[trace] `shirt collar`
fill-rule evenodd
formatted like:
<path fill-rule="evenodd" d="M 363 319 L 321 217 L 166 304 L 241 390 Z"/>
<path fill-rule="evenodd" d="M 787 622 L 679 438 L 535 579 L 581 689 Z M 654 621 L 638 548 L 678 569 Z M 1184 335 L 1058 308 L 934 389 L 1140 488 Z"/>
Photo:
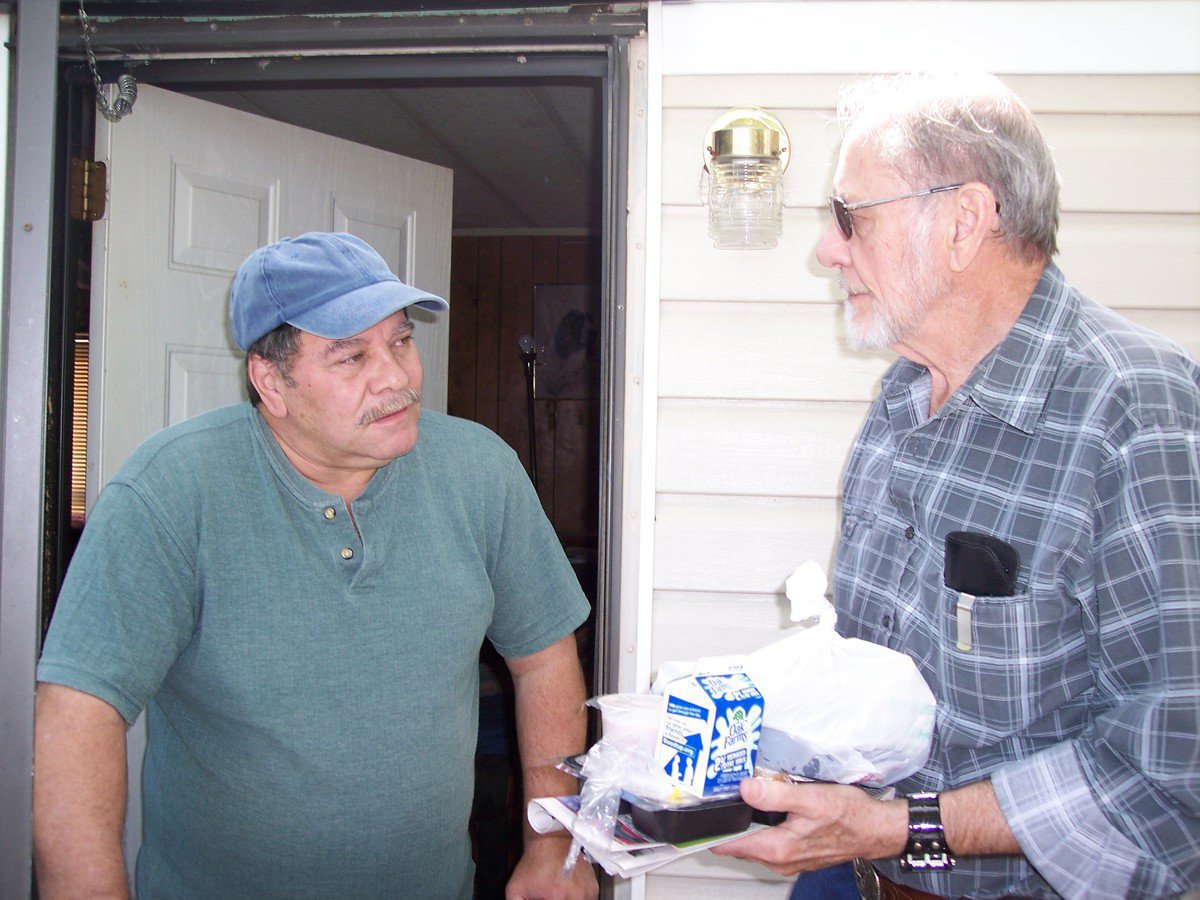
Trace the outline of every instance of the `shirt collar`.
<path fill-rule="evenodd" d="M 1052 263 L 1048 263 L 1016 323 L 999 346 L 980 363 L 964 387 L 965 393 L 981 408 L 1025 433 L 1031 433 L 1040 418 L 1078 316 L 1078 307 L 1060 270 Z"/>
<path fill-rule="evenodd" d="M 977 366 L 946 407 L 951 410 L 969 399 L 986 412 L 1027 434 L 1033 431 L 1045 405 L 1060 362 L 1078 315 L 1078 306 L 1062 273 L 1053 263 L 1048 263 L 1016 323 L 1005 338 Z M 910 390 L 921 376 L 928 377 L 926 367 L 901 358 L 885 375 L 882 386 L 885 396 L 899 390 Z"/>

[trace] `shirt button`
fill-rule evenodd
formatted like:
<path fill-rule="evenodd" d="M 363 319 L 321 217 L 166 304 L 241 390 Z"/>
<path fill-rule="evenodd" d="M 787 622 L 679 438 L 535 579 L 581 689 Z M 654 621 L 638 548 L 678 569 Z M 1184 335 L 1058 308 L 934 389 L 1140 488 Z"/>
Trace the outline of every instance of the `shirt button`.
<path fill-rule="evenodd" d="M 335 518 L 336 514 L 335 508 L 331 507 L 326 507 L 323 512 L 325 519 L 331 519 Z"/>
<path fill-rule="evenodd" d="M 347 547 L 342 549 L 340 553 L 341 557 L 345 560 L 349 560 L 353 558 L 354 552 L 351 548 Z"/>
<path fill-rule="evenodd" d="M 911 525 L 905 528 L 904 534 L 905 538 L 909 540 L 913 539 L 915 535 L 915 528 Z"/>

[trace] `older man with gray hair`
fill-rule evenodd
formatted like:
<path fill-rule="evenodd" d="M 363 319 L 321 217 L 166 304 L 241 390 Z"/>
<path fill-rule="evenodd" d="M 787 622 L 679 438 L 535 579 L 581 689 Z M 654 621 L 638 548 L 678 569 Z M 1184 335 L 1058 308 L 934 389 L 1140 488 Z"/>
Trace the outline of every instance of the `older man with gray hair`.
<path fill-rule="evenodd" d="M 1059 211 L 1056 166 L 1031 114 L 1012 91 L 988 75 L 878 77 L 853 87 L 838 107 L 846 130 L 829 203 L 832 220 L 817 250 L 817 261 L 840 274 L 848 338 L 857 349 L 898 352 L 853 448 L 843 484 L 843 519 L 833 585 L 841 632 L 905 652 L 915 661 L 938 699 L 931 757 L 884 803 L 853 787 L 743 782 L 743 796 L 756 807 L 789 812 L 787 822 L 713 851 L 754 859 L 789 874 L 861 858 L 874 860 L 870 889 L 886 896 L 1166 897 L 1200 886 L 1200 390 L 1200 366 L 1169 340 L 1138 327 L 1072 288 L 1054 262 Z M 1004 577 L 980 592 L 959 585 L 959 549 L 986 549 Z"/>

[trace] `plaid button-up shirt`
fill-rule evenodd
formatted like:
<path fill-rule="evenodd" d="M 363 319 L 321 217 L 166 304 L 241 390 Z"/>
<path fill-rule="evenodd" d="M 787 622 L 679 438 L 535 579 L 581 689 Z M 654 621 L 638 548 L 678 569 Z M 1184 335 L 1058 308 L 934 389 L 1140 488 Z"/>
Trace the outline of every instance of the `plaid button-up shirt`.
<path fill-rule="evenodd" d="M 841 633 L 893 647 L 914 659 L 938 699 L 937 720 L 930 759 L 900 790 L 942 790 L 988 777 L 1025 856 L 959 858 L 956 870 L 915 877 L 881 862 L 884 875 L 945 896 L 1164 897 L 1200 882 L 1200 367 L 1168 340 L 1139 328 L 1072 289 L 1054 265 L 1048 265 L 1016 325 L 945 405 L 930 416 L 930 373 L 903 358 L 890 368 L 853 450 L 845 480 L 842 532 L 836 562 L 834 597 Z M 957 650 L 956 592 L 943 584 L 945 534 L 961 530 L 983 532 L 1009 542 L 1021 555 L 1016 595 L 975 600 L 969 650 Z"/>

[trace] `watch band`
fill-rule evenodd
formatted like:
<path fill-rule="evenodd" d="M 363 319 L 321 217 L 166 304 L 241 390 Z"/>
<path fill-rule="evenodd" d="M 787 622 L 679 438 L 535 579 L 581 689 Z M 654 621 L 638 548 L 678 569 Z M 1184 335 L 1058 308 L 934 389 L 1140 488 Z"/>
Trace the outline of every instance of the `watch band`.
<path fill-rule="evenodd" d="M 947 844 L 940 812 L 938 793 L 916 793 L 908 796 L 909 812 L 908 841 L 899 861 L 901 869 L 905 871 L 946 870 L 957 864 L 953 852 Z"/>

